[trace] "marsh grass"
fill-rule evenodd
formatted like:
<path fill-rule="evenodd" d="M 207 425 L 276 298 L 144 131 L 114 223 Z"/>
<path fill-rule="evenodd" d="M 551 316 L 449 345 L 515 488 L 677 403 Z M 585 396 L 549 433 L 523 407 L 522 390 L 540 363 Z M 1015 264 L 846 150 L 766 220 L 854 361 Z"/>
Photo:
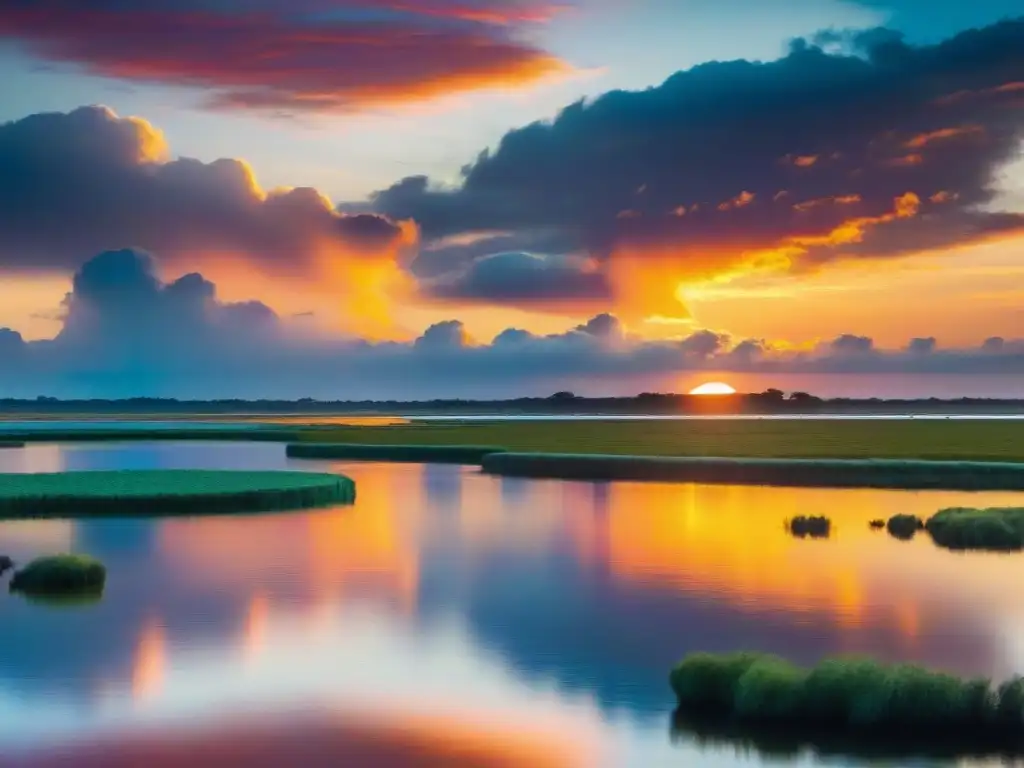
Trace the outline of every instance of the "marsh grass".
<path fill-rule="evenodd" d="M 418 421 L 403 425 L 330 428 L 302 431 L 299 441 L 306 442 L 407 445 L 451 445 L 504 446 L 509 452 L 654 456 L 871 459 L 875 458 L 999 462 L 1024 461 L 1024 420 L 851 419 L 720 419 L 676 420 L 561 420 L 531 421 L 501 420 L 476 422 Z"/>
<path fill-rule="evenodd" d="M 872 519 L 869 523 L 869 527 L 873 529 L 882 529 L 886 527 L 886 521 L 882 519 Z"/>
<path fill-rule="evenodd" d="M 787 529 L 794 536 L 802 538 L 806 537 L 819 538 L 826 538 L 830 536 L 831 530 L 831 520 L 824 516 L 797 516 L 786 522 Z"/>
<path fill-rule="evenodd" d="M 0 440 L 0 449 L 17 449 L 25 447 L 25 443 L 23 442 L 11 440 Z"/>
<path fill-rule="evenodd" d="M 971 550 L 1016 551 L 1024 548 L 1024 508 L 1008 508 L 949 508 L 941 510 L 927 520 L 924 526 L 936 544 L 945 548 L 959 550 Z"/>
<path fill-rule="evenodd" d="M 895 538 L 902 540 L 908 540 L 914 537 L 916 533 L 924 528 L 924 523 L 918 516 L 909 514 L 898 514 L 889 518 L 885 525 L 889 534 Z"/>
<path fill-rule="evenodd" d="M 98 561 L 86 555 L 60 554 L 35 559 L 23 568 L 16 571 L 10 581 L 9 590 L 33 596 L 69 596 L 90 598 L 102 593 L 106 578 L 106 568 Z"/>
<path fill-rule="evenodd" d="M 876 734 L 933 735 L 947 729 L 960 729 L 965 737 L 1024 736 L 1024 678 L 1015 678 L 994 689 L 988 679 L 965 680 L 912 665 L 884 665 L 868 659 L 828 659 L 812 669 L 803 669 L 777 657 L 761 654 L 742 653 L 738 654 L 691 654 L 670 672 L 670 682 L 682 712 L 715 713 L 738 721 L 816 729 L 835 729 Z"/>
<path fill-rule="evenodd" d="M 0 518 L 73 517 L 112 515 L 195 515 L 292 509 L 354 502 L 356 486 L 351 479 L 337 474 L 274 471 L 162 470 L 125 470 L 121 471 L 96 471 L 38 474 L 0 474 Z"/>
<path fill-rule="evenodd" d="M 372 461 L 447 463 L 479 465 L 488 454 L 504 451 L 503 448 L 474 445 L 406 445 L 307 443 L 293 443 L 286 446 L 286 455 L 295 458 L 367 460 Z"/>

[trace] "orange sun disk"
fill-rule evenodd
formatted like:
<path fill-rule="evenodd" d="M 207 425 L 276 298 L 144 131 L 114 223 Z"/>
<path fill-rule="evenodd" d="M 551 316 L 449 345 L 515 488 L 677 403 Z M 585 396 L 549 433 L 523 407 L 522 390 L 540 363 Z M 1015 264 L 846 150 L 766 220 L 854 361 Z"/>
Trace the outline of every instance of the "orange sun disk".
<path fill-rule="evenodd" d="M 731 386 L 723 382 L 706 382 L 688 391 L 690 395 L 728 395 L 735 394 L 736 390 Z"/>

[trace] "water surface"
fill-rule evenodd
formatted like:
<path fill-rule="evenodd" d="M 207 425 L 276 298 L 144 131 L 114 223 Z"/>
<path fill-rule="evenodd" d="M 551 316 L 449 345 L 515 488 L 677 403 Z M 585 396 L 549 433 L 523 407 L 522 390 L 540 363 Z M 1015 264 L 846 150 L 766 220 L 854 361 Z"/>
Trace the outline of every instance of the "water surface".
<path fill-rule="evenodd" d="M 0 471 L 25 472 L 127 468 L 296 468 L 345 472 L 359 483 L 356 506 L 244 517 L 0 522 L 0 551 L 18 559 L 65 550 L 90 552 L 108 565 L 107 594 L 95 605 L 56 610 L 0 593 L 0 756 L 1 764 L 33 765 L 40 746 L 142 732 L 177 736 L 232 714 L 246 733 L 272 734 L 274 725 L 328 715 L 359 738 L 413 750 L 422 764 L 459 765 L 470 745 L 498 756 L 489 765 L 592 767 L 760 765 L 769 758 L 731 743 L 706 743 L 687 733 L 669 735 L 673 700 L 665 679 L 670 665 L 688 651 L 750 649 L 775 652 L 807 665 L 834 653 L 864 653 L 888 660 L 912 660 L 960 673 L 1003 677 L 1024 670 L 1024 600 L 1019 589 L 1023 556 L 949 553 L 922 538 L 903 544 L 867 527 L 867 520 L 905 511 L 925 516 L 944 506 L 1023 504 L 1021 494 L 817 489 L 542 481 L 488 477 L 469 467 L 288 460 L 277 443 L 154 442 L 32 446 L 0 453 Z M 795 540 L 786 534 L 782 521 L 794 514 L 824 514 L 835 521 L 831 540 Z M 772 763 L 864 765 L 857 757 L 820 758 L 808 751 Z"/>

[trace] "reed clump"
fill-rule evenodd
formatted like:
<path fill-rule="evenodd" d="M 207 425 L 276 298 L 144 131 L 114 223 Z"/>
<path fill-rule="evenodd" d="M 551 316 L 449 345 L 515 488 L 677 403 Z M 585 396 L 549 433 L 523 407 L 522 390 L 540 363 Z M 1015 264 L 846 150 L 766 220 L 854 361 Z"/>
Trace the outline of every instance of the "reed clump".
<path fill-rule="evenodd" d="M 831 521 L 828 517 L 822 516 L 796 516 L 787 522 L 787 528 L 793 536 L 803 538 L 807 537 L 816 538 L 827 538 L 831 532 Z"/>
<path fill-rule="evenodd" d="M 101 593 L 105 585 L 106 569 L 102 563 L 87 555 L 73 554 L 61 554 L 37 558 L 15 572 L 10 582 L 9 590 L 31 596 L 94 595 Z"/>
<path fill-rule="evenodd" d="M 698 653 L 686 657 L 670 673 L 670 684 L 677 697 L 680 711 L 716 712 L 738 721 L 811 729 L 838 729 L 867 734 L 935 734 L 951 728 L 973 737 L 1004 738 L 1007 734 L 1020 735 L 1024 729 L 1024 678 L 1016 677 L 996 687 L 987 679 L 963 680 L 950 675 L 907 664 L 885 665 L 869 659 L 831 658 L 810 669 L 801 668 L 775 656 L 753 653 L 714 654 Z"/>
<path fill-rule="evenodd" d="M 883 519 L 872 519 L 869 523 L 869 527 L 873 529 L 881 529 L 886 527 L 886 521 Z"/>

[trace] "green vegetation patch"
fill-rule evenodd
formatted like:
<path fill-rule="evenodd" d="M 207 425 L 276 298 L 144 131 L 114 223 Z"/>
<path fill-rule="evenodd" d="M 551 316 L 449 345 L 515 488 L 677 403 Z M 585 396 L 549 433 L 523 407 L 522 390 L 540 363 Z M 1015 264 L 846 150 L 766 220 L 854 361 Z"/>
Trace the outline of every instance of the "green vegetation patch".
<path fill-rule="evenodd" d="M 86 555 L 61 554 L 53 556 L 41 557 L 31 561 L 28 565 L 14 573 L 9 588 L 11 592 L 18 592 L 34 596 L 98 595 L 104 588 L 106 577 L 106 568 L 102 563 Z"/>
<path fill-rule="evenodd" d="M 995 688 L 987 679 L 964 680 L 909 664 L 885 665 L 868 659 L 840 658 L 827 660 L 812 669 L 799 668 L 778 657 L 755 653 L 713 654 L 696 653 L 685 658 L 670 673 L 670 684 L 677 697 L 680 711 L 716 712 L 737 721 L 763 723 L 807 729 L 836 729 L 876 734 L 941 733 L 943 729 L 958 729 L 965 735 L 1024 734 L 1024 678 L 1016 677 Z"/>
<path fill-rule="evenodd" d="M 484 471 L 499 475 L 587 480 L 647 480 L 654 481 L 832 487 L 870 487 L 916 489 L 932 488 L 971 490 L 994 489 L 1024 489 L 1024 464 L 868 459 L 777 459 L 710 457 L 672 457 L 509 453 L 495 453 L 484 456 L 482 463 Z"/>
<path fill-rule="evenodd" d="M 793 536 L 803 538 L 807 537 L 818 538 L 827 538 L 831 532 L 831 522 L 829 518 L 824 516 L 796 516 L 787 522 L 787 528 Z"/>
<path fill-rule="evenodd" d="M 895 538 L 903 540 L 908 540 L 914 536 L 918 531 L 924 529 L 924 523 L 918 516 L 909 514 L 898 514 L 889 518 L 886 524 L 887 531 Z"/>
<path fill-rule="evenodd" d="M 354 502 L 356 486 L 351 479 L 337 474 L 278 471 L 164 470 L 125 470 L 121 471 L 94 471 L 42 474 L 0 474 L 0 518 L 73 517 L 104 515 L 194 515 L 288 509 Z"/>
<path fill-rule="evenodd" d="M 524 421 L 418 421 L 402 425 L 329 427 L 304 430 L 298 440 L 314 442 L 401 445 L 452 445 L 503 446 L 510 452 L 655 456 L 701 456 L 777 458 L 898 459 L 1000 462 L 1024 462 L 1024 420 L 1000 419 L 714 419 L 659 420 L 655 419 L 616 420 L 610 419 Z"/>
<path fill-rule="evenodd" d="M 950 549 L 963 550 L 976 549 L 1002 551 L 1014 551 L 1024 549 L 1024 508 L 949 508 L 939 511 L 925 522 L 924 526 L 937 545 Z"/>
<path fill-rule="evenodd" d="M 25 444 L 24 442 L 15 441 L 11 440 L 0 440 L 0 449 L 14 449 L 23 448 Z"/>
<path fill-rule="evenodd" d="M 289 457 L 313 459 L 340 459 L 401 462 L 419 462 L 469 464 L 480 464 L 487 455 L 503 451 L 503 448 L 468 445 L 396 445 L 312 443 L 295 443 L 287 445 L 286 452 Z"/>

